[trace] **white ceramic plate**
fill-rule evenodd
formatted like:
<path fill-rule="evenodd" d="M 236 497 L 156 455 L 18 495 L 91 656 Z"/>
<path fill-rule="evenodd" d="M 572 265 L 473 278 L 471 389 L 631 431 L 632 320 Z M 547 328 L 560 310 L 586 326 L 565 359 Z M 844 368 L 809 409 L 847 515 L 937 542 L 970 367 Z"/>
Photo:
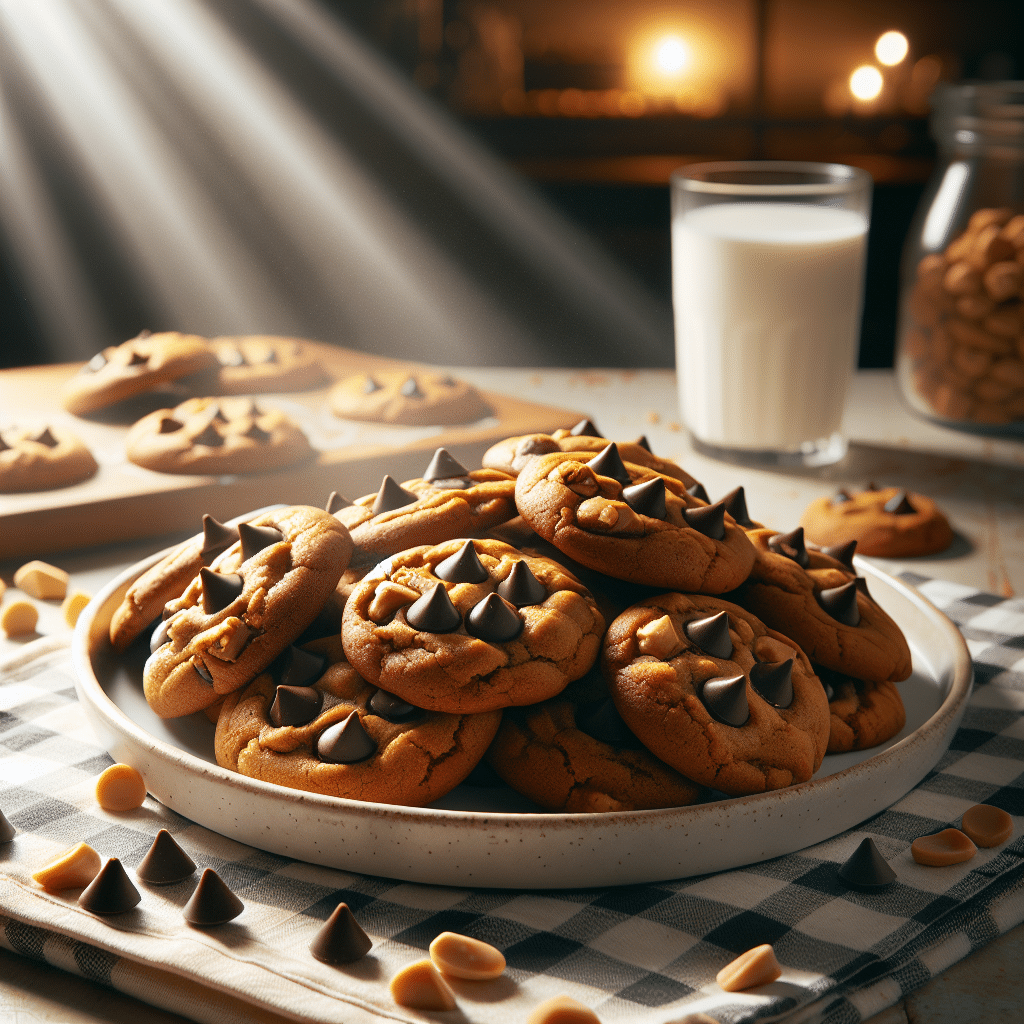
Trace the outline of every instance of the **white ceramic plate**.
<path fill-rule="evenodd" d="M 103 745 L 116 760 L 134 765 L 144 776 L 151 794 L 173 810 L 229 838 L 273 853 L 341 869 L 431 884 L 511 888 L 572 888 L 650 882 L 720 871 L 793 852 L 838 834 L 891 805 L 913 788 L 940 759 L 961 719 L 971 689 L 972 669 L 967 647 L 953 623 L 917 592 L 862 560 L 857 567 L 869 579 L 872 595 L 901 625 L 913 650 L 914 675 L 899 686 L 907 711 L 907 727 L 887 745 L 864 752 L 830 756 L 812 781 L 782 790 L 683 808 L 598 814 L 555 814 L 540 812 L 510 791 L 463 786 L 429 808 L 404 808 L 304 793 L 242 776 L 217 766 L 213 756 L 213 726 L 201 715 L 161 721 L 150 711 L 141 691 L 142 654 L 132 659 L 113 652 L 108 640 L 109 620 L 131 582 L 162 556 L 158 554 L 123 573 L 94 598 L 78 621 L 73 646 L 80 702 Z"/>

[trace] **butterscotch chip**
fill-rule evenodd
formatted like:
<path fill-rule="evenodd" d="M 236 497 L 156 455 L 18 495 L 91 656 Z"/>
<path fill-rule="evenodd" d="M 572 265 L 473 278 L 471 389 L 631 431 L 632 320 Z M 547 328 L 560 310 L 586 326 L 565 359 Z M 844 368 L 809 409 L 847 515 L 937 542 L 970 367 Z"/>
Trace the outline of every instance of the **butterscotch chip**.
<path fill-rule="evenodd" d="M 773 982 L 781 976 L 782 971 L 770 944 L 762 944 L 742 954 L 718 972 L 715 979 L 725 991 L 736 992 Z"/>
<path fill-rule="evenodd" d="M 946 866 L 967 861 L 976 854 L 977 848 L 970 838 L 958 829 L 948 828 L 936 834 L 916 838 L 911 846 L 911 852 L 914 860 L 918 863 L 929 866 Z"/>
<path fill-rule="evenodd" d="M 61 599 L 65 597 L 70 575 L 62 569 L 38 560 L 34 560 L 23 565 L 14 573 L 14 585 L 31 596 L 41 599 Z"/>
<path fill-rule="evenodd" d="M 83 842 L 69 849 L 32 875 L 33 880 L 46 889 L 55 892 L 73 888 L 81 888 L 88 885 L 100 871 L 102 861 L 98 853 L 88 844 Z"/>
<path fill-rule="evenodd" d="M 526 1020 L 526 1024 L 600 1024 L 599 1018 L 593 1010 L 569 996 L 561 995 L 547 1000 L 535 1007 Z"/>
<path fill-rule="evenodd" d="M 965 811 L 961 820 L 961 829 L 978 847 L 989 848 L 999 845 L 1007 840 L 1013 835 L 1014 829 L 1012 818 L 1005 810 L 986 804 L 977 804 Z"/>
<path fill-rule="evenodd" d="M 65 598 L 61 607 L 61 613 L 65 622 L 70 628 L 74 628 L 81 613 L 91 600 L 91 595 L 83 591 L 74 591 Z"/>
<path fill-rule="evenodd" d="M 437 936 L 429 946 L 429 954 L 434 964 L 441 973 L 468 980 L 483 980 L 496 978 L 502 974 L 506 965 L 505 956 L 492 945 L 474 938 L 447 931 Z"/>
<path fill-rule="evenodd" d="M 30 602 L 22 600 L 16 600 L 7 605 L 0 613 L 0 628 L 9 636 L 19 636 L 31 633 L 35 630 L 38 619 L 38 611 Z"/>
<path fill-rule="evenodd" d="M 392 997 L 398 1005 L 416 1010 L 429 1011 L 448 1011 L 456 1008 L 455 994 L 430 959 L 425 959 L 409 965 L 398 972 L 392 979 L 389 986 Z"/>
<path fill-rule="evenodd" d="M 146 798 L 147 791 L 145 781 L 140 773 L 129 765 L 120 763 L 109 766 L 99 777 L 96 784 L 96 798 L 101 807 L 110 811 L 126 811 L 140 807 Z"/>

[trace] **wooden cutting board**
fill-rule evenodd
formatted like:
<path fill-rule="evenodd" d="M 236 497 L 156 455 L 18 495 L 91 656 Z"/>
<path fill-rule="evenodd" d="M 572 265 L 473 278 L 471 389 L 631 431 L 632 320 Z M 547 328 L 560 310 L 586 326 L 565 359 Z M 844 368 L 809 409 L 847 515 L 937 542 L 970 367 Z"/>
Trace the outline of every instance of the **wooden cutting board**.
<path fill-rule="evenodd" d="M 203 512 L 223 520 L 271 503 L 323 505 L 333 489 L 351 499 L 377 490 L 385 472 L 401 481 L 421 476 L 435 448 L 443 446 L 471 469 L 490 445 L 505 437 L 566 427 L 581 419 L 579 412 L 525 402 L 507 395 L 483 391 L 494 415 L 470 424 L 444 427 L 404 427 L 340 420 L 329 411 L 326 388 L 308 392 L 257 397 L 262 406 L 282 408 L 296 416 L 320 456 L 300 466 L 267 473 L 216 477 L 156 473 L 128 462 L 123 445 L 130 423 L 74 417 L 62 409 L 59 398 L 62 383 L 81 368 L 79 363 L 0 370 L 0 428 L 18 425 L 36 429 L 49 424 L 73 431 L 91 449 L 101 467 L 92 479 L 64 489 L 20 494 L 0 494 L 0 558 L 35 557 L 46 553 L 198 529 Z M 386 369 L 423 369 L 414 364 L 309 341 L 321 353 L 322 365 L 334 378 Z M 182 399 L 168 396 L 168 407 Z"/>

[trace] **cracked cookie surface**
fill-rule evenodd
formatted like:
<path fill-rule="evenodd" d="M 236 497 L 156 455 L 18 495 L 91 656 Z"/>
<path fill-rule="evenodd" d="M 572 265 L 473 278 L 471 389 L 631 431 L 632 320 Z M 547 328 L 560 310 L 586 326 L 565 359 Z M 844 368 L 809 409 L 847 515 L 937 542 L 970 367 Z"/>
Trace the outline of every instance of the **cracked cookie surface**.
<path fill-rule="evenodd" d="M 49 490 L 70 486 L 92 477 L 98 471 L 98 464 L 90 451 L 76 435 L 60 427 L 47 426 L 37 430 L 10 428 L 0 431 L 0 493 L 18 493 Z"/>
<path fill-rule="evenodd" d="M 354 376 L 338 382 L 331 391 L 329 401 L 332 411 L 341 418 L 407 425 L 430 425 L 468 423 L 492 414 L 491 408 L 473 385 L 446 374 L 426 371 L 382 370 Z"/>
<path fill-rule="evenodd" d="M 304 391 L 326 386 L 331 379 L 321 365 L 315 352 L 299 338 L 260 335 L 216 336 L 209 341 L 219 363 L 216 392 L 222 395 Z"/>
<path fill-rule="evenodd" d="M 413 548 L 383 561 L 352 591 L 343 614 L 342 635 L 347 658 L 365 678 L 418 707 L 453 713 L 477 712 L 542 701 L 560 692 L 568 682 L 585 674 L 597 658 L 604 621 L 587 589 L 560 566 L 543 558 L 530 558 L 500 541 L 476 539 Z M 455 563 L 455 572 L 444 568 Z"/>
<path fill-rule="evenodd" d="M 324 659 L 324 671 L 301 686 L 302 710 L 282 716 L 280 700 L 273 718 L 279 683 L 269 671 L 261 674 L 245 688 L 227 696 L 217 722 L 215 747 L 218 764 L 247 776 L 293 788 L 339 797 L 391 804 L 422 806 L 440 797 L 462 782 L 482 757 L 500 724 L 501 711 L 462 715 L 427 711 L 398 701 L 363 679 L 345 659 L 339 636 L 304 644 L 303 651 Z M 331 731 L 351 734 L 346 743 L 331 745 Z M 319 753 L 323 735 L 329 736 L 324 746 L 327 760 Z M 331 761 L 337 758 L 359 757 L 354 761 Z"/>
<path fill-rule="evenodd" d="M 840 753 L 874 747 L 896 736 L 906 723 L 905 707 L 897 687 L 890 681 L 877 682 L 861 680 L 838 672 L 815 666 L 829 699 L 830 729 L 828 753 Z"/>
<path fill-rule="evenodd" d="M 579 563 L 614 577 L 636 583 L 691 592 L 722 593 L 738 586 L 747 576 L 755 556 L 745 533 L 720 505 L 712 506 L 688 494 L 681 482 L 640 466 L 605 457 L 611 445 L 600 453 L 558 452 L 533 458 L 519 474 L 516 484 L 516 504 L 521 515 L 539 535 Z M 604 474 L 612 469 L 611 462 L 619 478 Z"/>
<path fill-rule="evenodd" d="M 332 596 L 351 555 L 352 543 L 346 529 L 325 511 L 307 506 L 295 506 L 266 512 L 239 528 L 242 541 L 230 547 L 186 587 L 181 597 L 166 606 L 162 640 L 145 664 L 143 679 L 147 702 L 160 717 L 176 717 L 209 707 L 225 694 L 244 686 L 273 661 L 314 620 Z"/>
<path fill-rule="evenodd" d="M 657 757 L 694 781 L 734 796 L 781 788 L 809 779 L 821 764 L 829 736 L 829 715 L 826 695 L 801 648 L 740 607 L 717 598 L 700 595 L 665 594 L 643 601 L 616 618 L 608 629 L 603 648 L 603 668 L 615 706 L 629 728 Z"/>

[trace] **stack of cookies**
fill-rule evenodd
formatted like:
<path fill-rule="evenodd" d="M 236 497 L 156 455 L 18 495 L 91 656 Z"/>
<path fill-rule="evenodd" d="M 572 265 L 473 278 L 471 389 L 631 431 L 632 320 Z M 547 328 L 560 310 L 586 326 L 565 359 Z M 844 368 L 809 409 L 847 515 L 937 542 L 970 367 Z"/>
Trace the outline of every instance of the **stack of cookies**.
<path fill-rule="evenodd" d="M 164 718 L 203 711 L 216 721 L 217 762 L 250 777 L 329 795 L 393 804 L 424 805 L 442 796 L 480 767 L 549 811 L 594 812 L 680 806 L 721 793 L 734 796 L 775 789 L 810 780 L 827 752 L 866 748 L 895 736 L 906 720 L 896 683 L 911 674 L 910 651 L 898 626 L 874 601 L 852 566 L 852 550 L 807 547 L 801 529 L 779 535 L 749 518 L 741 487 L 715 504 L 685 470 L 653 455 L 644 439 L 616 446 L 587 421 L 570 430 L 505 440 L 487 451 L 481 468 L 468 470 L 441 448 L 419 478 L 400 483 L 385 475 L 378 492 L 351 501 L 332 493 L 325 510 L 304 506 L 271 511 L 230 529 L 205 516 L 204 529 L 133 583 L 111 624 L 111 643 L 122 650 L 151 629 L 143 683 L 150 706 Z"/>

